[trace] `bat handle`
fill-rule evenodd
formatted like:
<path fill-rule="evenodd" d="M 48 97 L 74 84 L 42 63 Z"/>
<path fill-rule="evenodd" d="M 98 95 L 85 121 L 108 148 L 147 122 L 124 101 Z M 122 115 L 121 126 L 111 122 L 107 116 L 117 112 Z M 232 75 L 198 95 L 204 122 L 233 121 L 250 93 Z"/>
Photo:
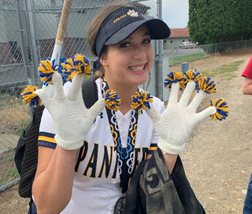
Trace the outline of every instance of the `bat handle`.
<path fill-rule="evenodd" d="M 55 59 L 57 64 L 59 63 L 60 55 L 60 54 L 62 47 L 64 39 L 64 36 L 66 32 L 67 23 L 71 9 L 71 5 L 73 0 L 64 0 L 64 2 L 61 15 L 59 24 L 55 41 L 55 44 L 53 52 L 51 59 L 51 60 Z"/>

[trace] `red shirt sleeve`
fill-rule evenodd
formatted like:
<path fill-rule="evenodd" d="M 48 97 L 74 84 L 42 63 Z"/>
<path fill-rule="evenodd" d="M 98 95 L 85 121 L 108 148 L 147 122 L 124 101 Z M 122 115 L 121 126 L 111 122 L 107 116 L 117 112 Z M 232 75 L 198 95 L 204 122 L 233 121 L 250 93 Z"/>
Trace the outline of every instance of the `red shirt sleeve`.
<path fill-rule="evenodd" d="M 241 76 L 250 78 L 251 80 L 252 78 L 252 57 L 242 73 Z"/>

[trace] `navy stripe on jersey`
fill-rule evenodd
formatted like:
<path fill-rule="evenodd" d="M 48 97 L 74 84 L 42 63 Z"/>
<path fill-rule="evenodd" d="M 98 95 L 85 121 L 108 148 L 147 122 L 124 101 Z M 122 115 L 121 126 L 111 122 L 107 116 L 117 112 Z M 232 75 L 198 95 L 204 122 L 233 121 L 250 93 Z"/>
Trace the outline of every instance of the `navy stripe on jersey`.
<path fill-rule="evenodd" d="M 157 148 L 157 144 L 152 143 L 150 146 L 148 153 L 149 154 L 153 154 L 153 153 Z"/>
<path fill-rule="evenodd" d="M 55 149 L 56 147 L 56 142 L 54 138 L 55 134 L 44 132 L 39 132 L 38 143 L 39 146 L 43 146 Z"/>

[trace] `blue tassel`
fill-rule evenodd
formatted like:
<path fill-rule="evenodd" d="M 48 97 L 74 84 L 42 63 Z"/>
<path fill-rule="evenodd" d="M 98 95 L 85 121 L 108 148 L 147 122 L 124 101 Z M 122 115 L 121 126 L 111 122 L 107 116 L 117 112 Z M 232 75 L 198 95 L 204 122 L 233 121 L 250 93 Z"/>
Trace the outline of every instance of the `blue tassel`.
<path fill-rule="evenodd" d="M 196 69 L 192 70 L 188 70 L 184 75 L 185 78 L 187 82 L 191 81 L 195 81 L 195 82 L 199 81 L 199 80 L 202 75 L 201 73 L 196 71 Z"/>
<path fill-rule="evenodd" d="M 48 84 L 52 84 L 52 75 L 58 70 L 59 66 L 56 64 L 55 63 L 55 59 L 51 61 L 50 59 L 45 59 L 47 60 L 41 60 L 38 70 L 39 71 L 39 75 L 43 84 L 47 86 Z"/>
<path fill-rule="evenodd" d="M 149 110 L 150 108 L 150 103 L 154 102 L 153 101 L 153 98 L 150 93 L 149 93 L 146 91 L 142 91 L 138 92 L 138 90 L 132 97 L 132 99 L 131 108 L 137 112 L 139 116 L 142 113 L 144 113 L 141 111 L 147 107 Z"/>
<path fill-rule="evenodd" d="M 228 115 L 228 110 L 229 110 L 224 98 L 219 99 L 211 100 L 209 106 L 214 106 L 216 109 L 216 113 L 211 115 L 211 119 L 218 120 L 226 119 L 226 118 Z"/>
<path fill-rule="evenodd" d="M 108 90 L 104 93 L 104 97 L 106 105 L 107 108 L 111 110 L 119 110 L 119 107 L 121 103 L 121 100 L 118 94 L 114 91 L 109 89 L 110 90 Z"/>
<path fill-rule="evenodd" d="M 214 81 L 212 81 L 210 77 L 201 77 L 196 83 L 196 89 L 198 93 L 200 89 L 201 90 L 202 90 L 208 94 L 213 93 L 217 92 L 216 91 L 216 84 L 215 86 Z"/>
<path fill-rule="evenodd" d="M 87 77 L 90 77 L 91 73 L 91 64 L 88 59 L 84 56 L 80 54 L 76 54 L 75 56 L 66 60 L 65 63 L 61 63 L 61 64 L 63 68 L 63 73 L 67 78 L 67 80 L 71 82 L 75 75 L 78 74 L 82 74 Z"/>
<path fill-rule="evenodd" d="M 164 82 L 164 85 L 166 89 L 171 88 L 171 85 L 174 83 L 179 83 L 180 85 L 180 89 L 183 90 L 184 90 L 185 86 L 185 82 L 186 84 L 184 76 L 182 72 L 169 72 L 171 73 L 167 74 L 167 76 Z"/>
<path fill-rule="evenodd" d="M 34 107 L 41 106 L 42 106 L 42 103 L 39 97 L 37 97 L 39 96 L 33 93 L 33 92 L 37 90 L 38 88 L 39 87 L 35 86 L 28 85 L 21 94 L 20 97 L 21 98 L 23 103 L 25 103 L 30 106 L 36 106 Z"/>

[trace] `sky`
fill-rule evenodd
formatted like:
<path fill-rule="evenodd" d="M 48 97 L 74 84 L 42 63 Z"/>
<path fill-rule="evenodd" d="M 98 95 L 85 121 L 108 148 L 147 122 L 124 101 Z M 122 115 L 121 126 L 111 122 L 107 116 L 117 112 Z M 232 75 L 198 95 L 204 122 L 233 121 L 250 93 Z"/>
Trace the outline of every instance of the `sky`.
<path fill-rule="evenodd" d="M 163 19 L 167 24 L 170 28 L 184 28 L 187 26 L 189 9 L 189 0 L 162 0 L 162 15 Z"/>

